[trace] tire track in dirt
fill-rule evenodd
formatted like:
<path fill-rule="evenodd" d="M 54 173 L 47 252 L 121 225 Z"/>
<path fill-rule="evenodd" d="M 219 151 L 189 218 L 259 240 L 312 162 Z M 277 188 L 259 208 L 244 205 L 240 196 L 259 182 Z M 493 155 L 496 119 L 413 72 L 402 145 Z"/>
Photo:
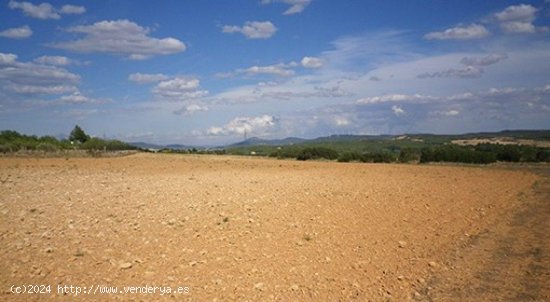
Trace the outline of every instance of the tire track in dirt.
<path fill-rule="evenodd" d="M 414 300 L 423 301 L 509 301 L 514 302 L 533 301 L 537 302 L 550 301 L 550 169 L 546 167 L 529 169 L 543 177 L 534 184 L 530 192 L 518 194 L 518 198 L 523 204 L 511 217 L 504 217 L 490 228 L 485 230 L 476 236 L 471 236 L 469 241 L 460 248 L 455 251 L 450 262 L 453 264 L 449 270 L 433 271 L 425 286 L 413 294 Z"/>

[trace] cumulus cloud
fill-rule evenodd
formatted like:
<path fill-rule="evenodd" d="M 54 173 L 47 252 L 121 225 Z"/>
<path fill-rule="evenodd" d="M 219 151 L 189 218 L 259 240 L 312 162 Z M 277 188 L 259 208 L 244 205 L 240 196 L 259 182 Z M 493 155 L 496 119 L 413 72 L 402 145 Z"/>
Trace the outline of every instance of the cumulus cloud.
<path fill-rule="evenodd" d="M 528 22 L 523 22 L 513 21 L 511 22 L 504 22 L 500 25 L 502 30 L 507 33 L 532 33 L 536 32 L 536 28 L 533 24 Z"/>
<path fill-rule="evenodd" d="M 11 95 L 15 94 L 18 95 L 44 95 L 71 93 L 79 90 L 76 86 L 80 80 L 79 76 L 59 67 L 29 62 L 18 62 L 16 54 L 0 53 L 0 90 Z"/>
<path fill-rule="evenodd" d="M 489 55 L 481 57 L 465 57 L 461 59 L 460 63 L 461 63 L 468 66 L 486 66 L 498 63 L 499 62 L 508 58 L 509 57 L 505 54 L 489 54 Z"/>
<path fill-rule="evenodd" d="M 454 116 L 459 115 L 460 112 L 457 110 L 451 110 L 444 112 L 444 115 L 449 116 Z"/>
<path fill-rule="evenodd" d="M 260 135 L 264 133 L 271 128 L 275 126 L 276 120 L 274 116 L 268 115 L 261 115 L 263 116 L 251 117 L 239 117 L 235 118 L 225 125 L 220 127 L 216 126 L 211 127 L 207 130 L 207 134 L 216 136 L 223 135 L 242 135 L 245 133 Z"/>
<path fill-rule="evenodd" d="M 487 37 L 491 33 L 482 25 L 476 24 L 472 24 L 468 26 L 459 26 L 447 29 L 441 32 L 432 32 L 425 35 L 424 38 L 428 40 L 460 40 L 479 39 Z"/>
<path fill-rule="evenodd" d="M 432 96 L 417 94 L 410 95 L 404 94 L 386 94 L 388 95 L 376 96 L 366 97 L 356 100 L 356 104 L 373 104 L 391 102 L 420 102 L 431 101 L 438 98 Z"/>
<path fill-rule="evenodd" d="M 301 65 L 306 68 L 319 68 L 323 66 L 325 61 L 319 58 L 313 57 L 304 56 L 301 61 Z"/>
<path fill-rule="evenodd" d="M 151 91 L 159 98 L 177 101 L 184 101 L 190 99 L 195 99 L 203 97 L 208 95 L 208 91 L 199 89 L 200 85 L 199 79 L 191 77 L 175 77 L 175 78 L 162 81 L 157 84 Z"/>
<path fill-rule="evenodd" d="M 66 95 L 61 97 L 61 101 L 65 103 L 76 104 L 88 103 L 90 100 L 89 98 L 83 95 L 79 92 L 74 92 L 74 93 L 70 95 Z"/>
<path fill-rule="evenodd" d="M 39 5 L 35 5 L 29 2 L 19 2 L 11 0 L 8 4 L 9 9 L 18 9 L 22 10 L 24 14 L 30 17 L 40 19 L 59 19 L 60 15 L 57 13 L 52 5 L 48 3 L 43 3 Z"/>
<path fill-rule="evenodd" d="M 77 90 L 71 94 L 62 96 L 59 100 L 59 103 L 64 104 L 95 104 L 104 103 L 108 102 L 108 100 L 91 98 L 82 94 L 81 92 Z"/>
<path fill-rule="evenodd" d="M 280 76 L 284 76 L 284 77 L 293 75 L 294 71 L 288 68 L 291 66 L 287 64 L 275 64 L 277 65 L 261 66 L 253 66 L 243 70 L 238 71 L 244 73 L 248 75 L 256 75 L 263 74 Z"/>
<path fill-rule="evenodd" d="M 60 11 L 63 14 L 82 14 L 86 12 L 86 11 L 85 7 L 81 6 L 71 5 L 63 5 Z"/>
<path fill-rule="evenodd" d="M 539 31 L 546 31 L 549 29 L 546 27 L 536 27 L 533 23 L 536 17 L 536 14 L 539 10 L 531 5 L 525 4 L 521 4 L 519 5 L 514 5 L 510 6 L 503 10 L 499 12 L 494 14 L 494 18 L 500 23 L 500 27 L 503 32 L 511 34 L 532 33 Z"/>
<path fill-rule="evenodd" d="M 446 70 L 429 73 L 423 73 L 416 76 L 420 79 L 435 78 L 455 77 L 462 78 L 477 78 L 482 76 L 484 69 L 473 66 L 467 66 L 463 68 L 451 68 Z"/>
<path fill-rule="evenodd" d="M 255 65 L 247 68 L 242 69 L 238 69 L 233 72 L 222 73 L 218 73 L 217 76 L 221 78 L 228 78 L 243 74 L 248 76 L 267 75 L 284 77 L 288 77 L 294 75 L 295 71 L 291 69 L 299 65 L 295 62 L 288 63 L 282 63 L 270 65 L 262 66 Z"/>
<path fill-rule="evenodd" d="M 83 34 L 83 38 L 72 41 L 53 44 L 51 46 L 56 48 L 85 53 L 98 52 L 121 55 L 134 60 L 139 60 L 146 59 L 155 55 L 166 55 L 185 51 L 186 47 L 184 43 L 174 38 L 169 37 L 160 39 L 149 36 L 150 30 L 139 25 L 131 21 L 125 20 L 103 21 L 97 22 L 91 25 L 84 25 L 67 28 L 68 32 Z"/>
<path fill-rule="evenodd" d="M 516 21 L 520 20 L 521 21 L 525 21 L 529 20 L 530 21 L 534 20 L 534 16 L 537 10 L 534 6 L 523 4 L 519 5 L 514 5 L 508 7 L 502 11 L 495 14 L 496 19 L 501 22 Z"/>
<path fill-rule="evenodd" d="M 42 3 L 38 5 L 33 4 L 25 1 L 21 2 L 10 0 L 7 6 L 11 9 L 20 9 L 25 15 L 30 17 L 44 20 L 49 19 L 59 19 L 61 18 L 60 14 L 81 14 L 86 11 L 85 7 L 81 6 L 69 5 L 64 5 L 61 9 L 57 9 L 53 7 L 50 3 Z"/>
<path fill-rule="evenodd" d="M 17 55 L 9 53 L 0 53 L 0 66 L 6 66 L 13 65 L 17 60 Z"/>
<path fill-rule="evenodd" d="M 228 25 L 222 26 L 222 33 L 241 33 L 249 39 L 267 39 L 274 35 L 277 30 L 274 24 L 269 21 L 259 22 L 261 21 L 248 21 L 242 26 Z"/>
<path fill-rule="evenodd" d="M 311 3 L 311 0 L 262 0 L 261 3 L 264 4 L 269 4 L 275 2 L 279 2 L 284 3 L 290 5 L 290 7 L 282 14 L 286 15 L 290 15 L 300 13 Z"/>
<path fill-rule="evenodd" d="M 156 74 L 150 74 L 134 73 L 129 75 L 128 80 L 131 81 L 135 82 L 139 84 L 154 83 L 166 80 L 170 77 L 166 75 L 158 73 Z"/>
<path fill-rule="evenodd" d="M 197 112 L 203 111 L 207 111 L 210 109 L 205 105 L 195 103 L 184 106 L 180 109 L 173 112 L 174 114 L 187 116 Z"/>
<path fill-rule="evenodd" d="M 74 61 L 66 57 L 62 56 L 42 56 L 40 57 L 35 59 L 34 62 L 46 65 L 65 66 L 70 65 L 74 63 Z"/>
<path fill-rule="evenodd" d="M 0 36 L 3 37 L 15 39 L 22 39 L 30 37 L 33 33 L 29 26 L 25 25 L 25 26 L 14 28 L 7 29 L 3 31 L 0 32 Z"/>
<path fill-rule="evenodd" d="M 397 116 L 400 116 L 405 114 L 405 110 L 403 110 L 400 106 L 396 105 L 393 105 L 391 109 L 392 109 L 393 113 Z"/>

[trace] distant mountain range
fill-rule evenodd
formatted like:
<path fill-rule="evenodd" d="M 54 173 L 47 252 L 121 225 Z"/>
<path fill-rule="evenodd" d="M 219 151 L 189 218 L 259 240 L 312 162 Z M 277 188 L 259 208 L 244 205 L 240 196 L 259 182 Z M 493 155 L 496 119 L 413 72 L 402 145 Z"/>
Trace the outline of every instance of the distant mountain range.
<path fill-rule="evenodd" d="M 310 139 L 306 139 L 294 137 L 289 137 L 282 139 L 264 139 L 256 137 L 252 137 L 240 142 L 223 146 L 215 147 L 210 147 L 187 145 L 177 144 L 161 145 L 142 142 L 130 142 L 129 144 L 140 148 L 158 150 L 168 148 L 168 149 L 183 150 L 196 148 L 200 150 L 211 149 L 236 148 L 254 146 L 281 146 L 296 145 L 306 143 L 322 143 L 333 142 L 356 141 L 371 140 L 369 141 L 384 140 L 389 140 L 402 138 L 417 139 L 436 139 L 444 140 L 482 138 L 491 138 L 506 137 L 522 139 L 550 140 L 550 130 L 506 130 L 498 132 L 484 132 L 448 135 L 432 134 L 413 134 L 391 135 L 334 135 Z"/>

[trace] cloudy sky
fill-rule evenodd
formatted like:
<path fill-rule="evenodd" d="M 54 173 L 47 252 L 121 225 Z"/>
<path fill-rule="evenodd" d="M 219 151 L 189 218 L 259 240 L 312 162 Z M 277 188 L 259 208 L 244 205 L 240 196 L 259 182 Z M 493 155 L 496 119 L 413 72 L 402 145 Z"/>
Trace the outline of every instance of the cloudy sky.
<path fill-rule="evenodd" d="M 27 134 L 50 135 L 67 134 L 77 123 L 90 134 L 129 141 L 215 145 L 241 141 L 246 131 L 248 137 L 279 138 L 294 136 L 309 138 L 335 134 L 461 133 L 468 132 L 550 128 L 550 1 L 487 1 L 471 0 L 427 1 L 246 0 L 218 1 L 213 0 L 155 1 L 104 0 L 88 1 L 71 0 L 43 2 L 10 0 L 0 2 L 0 129 L 13 129 Z"/>

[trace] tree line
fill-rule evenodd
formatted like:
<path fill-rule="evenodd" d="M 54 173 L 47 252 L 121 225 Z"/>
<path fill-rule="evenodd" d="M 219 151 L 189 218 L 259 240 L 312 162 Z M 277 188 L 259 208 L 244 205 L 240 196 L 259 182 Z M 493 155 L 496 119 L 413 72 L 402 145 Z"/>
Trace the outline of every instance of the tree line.
<path fill-rule="evenodd" d="M 301 161 L 318 159 L 335 160 L 339 162 L 368 162 L 373 163 L 412 162 L 428 163 L 431 162 L 450 162 L 480 164 L 490 164 L 498 161 L 505 162 L 550 162 L 550 149 L 524 145 L 481 144 L 476 146 L 463 146 L 449 144 L 445 145 L 435 146 L 420 148 L 406 148 L 387 150 L 368 152 L 338 152 L 327 147 L 281 148 L 269 154 L 269 156 L 281 159 L 290 158 L 294 158 Z"/>
<path fill-rule="evenodd" d="M 0 132 L 0 153 L 14 152 L 31 150 L 32 151 L 55 152 L 63 150 L 72 150 L 76 149 L 92 151 L 108 151 L 135 150 L 140 149 L 118 140 L 108 140 L 90 136 L 86 134 L 82 128 L 76 125 L 69 135 L 68 139 L 58 139 L 52 136 L 39 136 L 21 134 L 16 131 L 10 130 L 4 130 Z"/>

